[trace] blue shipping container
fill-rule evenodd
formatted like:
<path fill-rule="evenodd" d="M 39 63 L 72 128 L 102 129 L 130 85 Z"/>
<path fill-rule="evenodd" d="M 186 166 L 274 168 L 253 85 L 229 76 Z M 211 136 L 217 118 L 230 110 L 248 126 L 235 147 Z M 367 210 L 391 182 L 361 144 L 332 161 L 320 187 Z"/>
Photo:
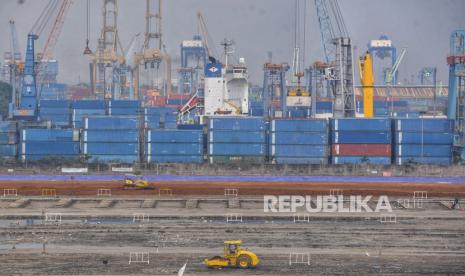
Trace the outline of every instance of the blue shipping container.
<path fill-rule="evenodd" d="M 362 131 L 337 131 L 332 133 L 332 143 L 335 144 L 391 144 L 391 132 Z"/>
<path fill-rule="evenodd" d="M 147 155 L 199 155 L 203 155 L 203 144 L 195 143 L 148 143 L 147 146 Z"/>
<path fill-rule="evenodd" d="M 282 145 L 324 145 L 329 143 L 329 133 L 301 132 L 272 132 L 271 135 L 271 144 Z"/>
<path fill-rule="evenodd" d="M 88 117 L 84 118 L 83 125 L 84 129 L 115 130 L 122 130 L 126 129 L 131 130 L 135 130 L 139 128 L 138 118 L 132 117 L 113 117 L 108 116 L 104 117 Z"/>
<path fill-rule="evenodd" d="M 146 132 L 147 142 L 152 142 L 173 143 L 203 143 L 203 132 L 198 130 L 152 130 Z"/>
<path fill-rule="evenodd" d="M 414 164 L 416 163 L 420 164 L 441 165 L 451 165 L 452 163 L 452 158 L 450 157 L 422 157 L 418 156 L 420 157 L 400 157 L 396 158 L 396 164 L 399 165 L 405 165 L 410 163 Z"/>
<path fill-rule="evenodd" d="M 241 156 L 260 156 L 265 155 L 265 148 L 266 148 L 265 144 L 248 144 L 220 143 L 214 144 L 216 143 L 210 143 L 208 146 L 208 151 L 209 155 L 217 155 L 222 156 L 234 155 Z"/>
<path fill-rule="evenodd" d="M 139 132 L 136 130 L 84 130 L 82 133 L 82 141 L 85 142 L 130 142 L 137 143 L 139 140 Z"/>
<path fill-rule="evenodd" d="M 395 155 L 398 157 L 421 156 L 428 157 L 451 157 L 453 152 L 452 145 L 428 145 L 404 144 L 400 144 L 395 146 Z"/>
<path fill-rule="evenodd" d="M 28 141 L 20 143 L 21 151 L 20 149 L 21 154 L 30 155 L 79 155 L 80 151 L 80 146 L 79 142 L 55 142 L 33 141 Z"/>
<path fill-rule="evenodd" d="M 94 142 L 92 143 L 83 143 L 83 151 L 82 149 L 83 154 L 86 154 L 91 156 L 96 155 L 139 155 L 139 143 L 110 143 Z"/>
<path fill-rule="evenodd" d="M 265 143 L 265 132 L 261 131 L 227 131 L 219 130 L 217 131 L 210 131 L 208 135 L 208 141 L 211 143 Z"/>
<path fill-rule="evenodd" d="M 40 100 L 39 105 L 39 109 L 41 110 L 46 108 L 53 109 L 69 109 L 71 105 L 71 101 L 67 100 Z"/>
<path fill-rule="evenodd" d="M 273 159 L 273 163 L 278 164 L 288 164 L 290 165 L 295 164 L 295 165 L 302 164 L 302 165 L 309 164 L 307 165 L 314 164 L 319 164 L 323 165 L 328 164 L 328 157 L 318 158 L 319 157 L 312 158 L 314 157 L 274 157 Z"/>
<path fill-rule="evenodd" d="M 365 157 L 359 156 L 361 157 L 353 156 L 335 156 L 333 157 L 332 158 L 332 164 L 360 164 L 365 163 L 369 164 L 382 165 L 390 165 L 391 163 L 391 158 L 389 157 Z"/>
<path fill-rule="evenodd" d="M 372 119 L 350 118 L 345 118 L 343 119 L 335 119 L 331 120 L 331 124 L 332 130 L 337 131 L 368 131 L 389 132 L 391 129 L 391 123 L 390 119 Z"/>
<path fill-rule="evenodd" d="M 16 156 L 17 152 L 17 145 L 11 144 L 13 145 L 6 145 L 0 144 L 0 158 L 3 157 L 12 157 Z"/>
<path fill-rule="evenodd" d="M 77 134 L 71 129 L 36 129 L 30 128 L 32 129 L 23 129 L 20 133 L 20 141 L 41 141 L 45 142 L 66 141 L 72 141 L 77 139 Z"/>
<path fill-rule="evenodd" d="M 105 110 L 106 109 L 106 105 L 105 101 L 101 100 L 77 100 L 72 103 L 72 108 L 75 109 L 101 109 Z"/>
<path fill-rule="evenodd" d="M 210 117 L 208 126 L 210 130 L 231 130 L 252 131 L 256 131 L 265 130 L 265 122 L 263 118 L 259 117 Z"/>
<path fill-rule="evenodd" d="M 89 159 L 89 161 L 94 163 L 99 162 L 104 162 L 121 163 L 125 163 L 129 164 L 132 163 L 139 162 L 139 156 L 137 155 L 110 155 L 98 154 L 96 155 L 92 155 Z"/>
<path fill-rule="evenodd" d="M 147 162 L 152 163 L 200 163 L 198 164 L 203 163 L 203 156 L 199 155 L 188 156 L 186 155 L 179 156 L 161 155 L 157 155 L 155 156 L 147 156 Z"/>
<path fill-rule="evenodd" d="M 447 119 L 398 119 L 394 120 L 395 126 L 395 131 L 410 132 L 439 132 L 443 133 L 448 132 L 450 133 L 454 132 L 454 124 L 453 120 Z"/>
<path fill-rule="evenodd" d="M 108 102 L 108 107 L 111 108 L 122 108 L 137 109 L 141 106 L 141 102 L 140 101 L 132 100 L 112 100 Z"/>
<path fill-rule="evenodd" d="M 328 132 L 328 120 L 273 120 L 271 124 L 271 131 L 276 132 L 288 131 L 295 132 Z"/>
<path fill-rule="evenodd" d="M 16 122 L 4 121 L 0 121 L 0 132 L 5 132 L 16 131 L 17 129 L 17 124 Z"/>
<path fill-rule="evenodd" d="M 324 145 L 320 146 L 314 145 L 271 145 L 270 148 L 270 153 L 272 156 L 287 157 L 327 157 L 328 153 L 328 146 Z"/>
<path fill-rule="evenodd" d="M 395 143 L 398 144 L 435 144 L 452 145 L 453 141 L 453 133 L 429 133 L 425 132 L 421 133 L 409 132 L 396 132 L 395 135 Z"/>

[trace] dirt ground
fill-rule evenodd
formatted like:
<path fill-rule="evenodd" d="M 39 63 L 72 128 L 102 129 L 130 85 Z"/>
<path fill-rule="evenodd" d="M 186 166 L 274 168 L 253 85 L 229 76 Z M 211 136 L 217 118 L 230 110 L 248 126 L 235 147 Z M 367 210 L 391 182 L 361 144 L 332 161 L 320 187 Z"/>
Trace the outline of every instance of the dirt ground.
<path fill-rule="evenodd" d="M 465 197 L 465 185 L 441 183 L 442 184 L 432 183 L 355 183 L 345 182 L 341 183 L 327 182 L 211 182 L 205 182 L 201 183 L 189 181 L 167 182 L 150 183 L 156 189 L 152 190 L 122 190 L 122 181 L 0 181 L 0 189 L 9 188 L 13 188 L 17 189 L 19 195 L 30 196 L 34 196 L 41 195 L 43 189 L 56 189 L 57 196 L 95 196 L 98 188 L 104 188 L 111 189 L 112 195 L 152 195 L 158 192 L 158 188 L 169 188 L 173 190 L 173 194 L 185 196 L 188 195 L 205 196 L 210 195 L 224 195 L 224 188 L 234 188 L 238 189 L 240 195 L 252 195 L 256 196 L 265 195 L 309 195 L 328 194 L 330 189 L 343 189 L 345 195 L 370 195 L 411 196 L 414 191 L 427 191 L 429 197 Z"/>
<path fill-rule="evenodd" d="M 41 225 L 0 227 L 0 266 L 3 275 L 99 274 L 104 275 L 176 275 L 178 269 L 187 262 L 186 275 L 406 275 L 465 275 L 465 230 L 463 226 L 463 216 L 455 218 L 436 218 L 432 219 L 414 218 L 400 220 L 395 224 L 382 224 L 376 220 L 363 221 L 337 217 L 314 219 L 309 223 L 300 224 L 288 223 L 256 223 L 228 224 L 220 221 L 178 220 L 153 221 L 147 224 L 117 224 L 117 222 L 96 224 L 70 223 L 63 222 L 61 226 L 49 226 Z M 202 262 L 204 258 L 222 254 L 222 242 L 228 239 L 241 239 L 246 247 L 257 253 L 261 260 L 259 268 L 247 270 L 225 269 L 219 271 L 206 268 Z M 150 252 L 150 264 L 128 264 L 130 252 Z M 289 264 L 289 253 L 309 253 L 310 264 Z M 42 254 L 42 241 L 47 239 L 46 254 Z"/>

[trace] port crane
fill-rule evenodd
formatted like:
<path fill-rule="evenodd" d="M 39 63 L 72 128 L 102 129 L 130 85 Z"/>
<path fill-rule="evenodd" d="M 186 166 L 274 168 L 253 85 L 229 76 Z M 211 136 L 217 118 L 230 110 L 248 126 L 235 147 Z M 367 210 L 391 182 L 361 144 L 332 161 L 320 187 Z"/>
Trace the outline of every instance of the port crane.
<path fill-rule="evenodd" d="M 73 0 L 65 0 L 61 1 L 55 0 L 50 0 L 47 4 L 34 24 L 27 37 L 27 43 L 23 74 L 21 77 L 21 91 L 17 101 L 10 103 L 10 118 L 29 120 L 37 120 L 37 114 L 38 94 L 37 84 L 42 84 L 44 80 L 43 75 L 46 68 L 46 63 L 52 54 L 63 25 L 67 12 L 72 4 Z M 40 36 L 52 18 L 54 22 L 50 31 L 43 50 L 38 56 L 36 62 L 35 42 Z"/>
<path fill-rule="evenodd" d="M 333 98 L 333 115 L 335 118 L 346 117 L 355 117 L 355 99 L 353 75 L 353 63 L 352 56 L 353 52 L 351 39 L 349 35 L 337 0 L 314 0 L 320 29 L 322 43 L 325 56 L 325 62 L 324 66 L 319 65 L 320 71 L 324 73 L 327 80 L 330 93 Z"/>

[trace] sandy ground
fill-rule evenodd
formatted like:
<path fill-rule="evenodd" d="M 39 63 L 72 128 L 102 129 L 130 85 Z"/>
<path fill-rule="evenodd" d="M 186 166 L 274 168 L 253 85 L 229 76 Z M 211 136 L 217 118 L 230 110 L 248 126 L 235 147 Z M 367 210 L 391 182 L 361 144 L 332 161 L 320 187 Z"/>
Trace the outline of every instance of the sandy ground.
<path fill-rule="evenodd" d="M 122 190 L 122 181 L 0 181 L 0 189 L 9 188 L 13 188 L 17 189 L 19 195 L 30 196 L 37 195 L 41 195 L 43 189 L 56 189 L 57 195 L 66 196 L 91 196 L 96 195 L 97 189 L 102 188 L 111 189 L 112 195 L 149 195 L 158 194 L 158 188 L 171 188 L 174 195 L 224 195 L 224 188 L 234 188 L 239 189 L 240 195 L 307 195 L 328 194 L 330 189 L 344 189 L 344 195 L 372 195 L 411 196 L 414 191 L 428 191 L 428 196 L 435 197 L 465 197 L 465 185 L 458 184 L 436 183 L 357 183 L 343 182 L 339 183 L 329 182 L 214 182 L 191 182 L 193 181 L 162 182 L 150 183 L 156 190 Z"/>

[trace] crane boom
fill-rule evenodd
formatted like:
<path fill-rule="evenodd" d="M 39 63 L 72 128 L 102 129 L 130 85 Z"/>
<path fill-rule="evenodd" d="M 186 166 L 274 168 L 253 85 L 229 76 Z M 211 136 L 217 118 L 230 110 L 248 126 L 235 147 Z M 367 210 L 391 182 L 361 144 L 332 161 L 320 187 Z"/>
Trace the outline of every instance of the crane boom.
<path fill-rule="evenodd" d="M 202 13 L 200 12 L 199 11 L 197 15 L 198 19 L 198 29 L 199 33 L 201 36 L 203 44 L 207 52 L 208 57 L 217 57 L 217 52 L 216 54 L 215 48 L 211 48 L 209 44 L 209 38 L 210 38 L 206 23 Z"/>
<path fill-rule="evenodd" d="M 47 39 L 42 52 L 43 56 L 43 59 L 47 60 L 52 58 L 54 48 L 57 42 L 59 36 L 62 30 L 65 19 L 68 12 L 70 8 L 73 3 L 73 0 L 63 0 L 60 6 L 59 10 Z"/>
<path fill-rule="evenodd" d="M 22 57 L 21 53 L 19 49 L 18 38 L 16 29 L 15 25 L 15 21 L 11 20 L 9 22 L 11 37 L 11 50 L 13 54 L 13 59 L 15 63 L 23 62 L 22 61 Z"/>
<path fill-rule="evenodd" d="M 386 78 L 386 83 L 388 84 L 392 84 L 393 79 L 406 53 L 407 49 L 405 48 L 404 47 L 401 51 L 401 52 L 391 69 L 388 70 Z"/>

